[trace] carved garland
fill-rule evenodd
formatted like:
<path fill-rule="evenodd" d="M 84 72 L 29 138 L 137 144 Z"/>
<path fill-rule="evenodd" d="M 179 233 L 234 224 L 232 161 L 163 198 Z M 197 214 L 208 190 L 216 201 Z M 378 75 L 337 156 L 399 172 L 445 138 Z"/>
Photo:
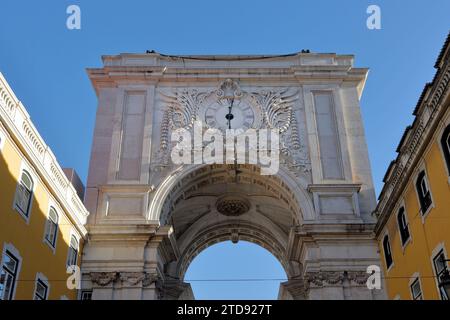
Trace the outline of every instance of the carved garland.
<path fill-rule="evenodd" d="M 107 286 L 120 280 L 124 284 L 135 286 L 142 282 L 142 287 L 147 287 L 155 283 L 159 283 L 160 279 L 158 275 L 152 273 L 140 272 L 90 272 L 90 278 L 92 283 L 96 284 L 102 287 Z"/>
<path fill-rule="evenodd" d="M 331 271 L 322 271 L 318 272 L 312 272 L 306 273 L 304 277 L 305 282 L 305 286 L 308 290 L 311 287 L 319 287 L 339 285 L 343 284 L 344 280 L 348 280 L 349 282 L 354 284 L 360 286 L 366 285 L 367 280 L 370 275 L 364 271 L 337 272 Z"/>

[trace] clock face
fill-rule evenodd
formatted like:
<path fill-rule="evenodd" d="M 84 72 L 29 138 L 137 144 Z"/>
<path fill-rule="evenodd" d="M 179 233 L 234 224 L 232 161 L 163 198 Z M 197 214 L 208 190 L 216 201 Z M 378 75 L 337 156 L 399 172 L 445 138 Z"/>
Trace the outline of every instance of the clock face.
<path fill-rule="evenodd" d="M 243 101 L 236 101 L 231 105 L 224 101 L 220 102 L 216 102 L 206 108 L 205 115 L 205 121 L 208 127 L 218 129 L 224 131 L 229 128 L 246 130 L 253 127 L 255 122 L 255 112 L 251 106 Z"/>

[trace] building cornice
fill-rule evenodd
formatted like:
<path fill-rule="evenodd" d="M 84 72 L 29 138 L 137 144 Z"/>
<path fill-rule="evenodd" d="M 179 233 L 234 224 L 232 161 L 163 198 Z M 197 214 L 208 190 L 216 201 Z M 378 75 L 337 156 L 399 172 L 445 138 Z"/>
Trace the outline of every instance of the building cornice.
<path fill-rule="evenodd" d="M 148 84 L 166 82 L 188 82 L 193 80 L 209 82 L 226 78 L 239 78 L 242 82 L 246 80 L 267 82 L 290 81 L 297 83 L 311 84 L 320 83 L 324 81 L 340 83 L 356 83 L 360 94 L 364 86 L 368 72 L 367 68 L 353 68 L 354 57 L 350 55 L 303 53 L 289 55 L 271 56 L 169 56 L 156 53 L 146 54 L 122 54 L 114 56 L 103 56 L 104 67 L 100 68 L 88 68 L 87 72 L 98 95 L 99 88 L 110 87 L 115 87 L 122 84 L 132 83 Z"/>
<path fill-rule="evenodd" d="M 84 237 L 88 233 L 84 226 L 89 214 L 80 198 L 79 198 L 75 189 L 65 175 L 50 148 L 44 141 L 33 124 L 25 108 L 16 96 L 8 84 L 4 77 L 0 72 L 0 119 L 11 137 L 22 151 L 35 170 L 57 200 L 61 205 L 69 218 Z"/>
<path fill-rule="evenodd" d="M 433 136 L 440 121 L 447 110 L 445 106 L 450 96 L 450 64 L 449 45 L 448 38 L 441 52 L 447 52 L 440 55 L 437 71 L 432 83 L 426 85 L 417 105 L 414 111 L 415 118 L 412 124 L 405 133 L 397 149 L 398 154 L 396 158 L 389 167 L 384 179 L 385 183 L 379 197 L 379 201 L 374 213 L 377 216 L 378 220 L 375 230 L 378 235 L 382 230 L 405 187 L 409 181 L 414 170 Z"/>

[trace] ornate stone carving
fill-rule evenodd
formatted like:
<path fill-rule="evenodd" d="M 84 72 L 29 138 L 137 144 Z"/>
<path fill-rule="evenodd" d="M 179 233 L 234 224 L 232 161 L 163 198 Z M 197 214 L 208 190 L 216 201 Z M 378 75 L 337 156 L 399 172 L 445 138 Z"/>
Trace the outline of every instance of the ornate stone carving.
<path fill-rule="evenodd" d="M 283 89 L 281 90 L 264 90 L 260 92 L 252 92 L 252 95 L 264 112 L 264 119 L 267 127 L 271 129 L 278 129 L 280 133 L 286 132 L 290 126 L 293 115 L 293 106 L 296 100 L 298 100 L 298 90 Z"/>
<path fill-rule="evenodd" d="M 342 284 L 343 279 L 344 281 L 344 276 L 343 272 L 322 271 L 320 272 L 310 272 L 305 275 L 304 280 L 305 278 L 305 283 L 308 287 L 312 286 L 319 287 L 330 285 Z"/>
<path fill-rule="evenodd" d="M 367 281 L 367 280 L 369 277 L 371 275 L 364 271 L 349 271 L 351 272 L 347 272 L 346 275 L 347 279 L 352 283 L 359 285 L 366 285 Z"/>
<path fill-rule="evenodd" d="M 160 130 L 160 146 L 152 166 L 152 172 L 159 172 L 165 168 L 171 168 L 170 153 L 173 144 L 170 140 L 170 131 L 182 128 L 190 130 L 195 120 L 200 119 L 200 115 L 208 106 L 226 99 L 245 100 L 247 104 L 252 106 L 256 114 L 252 129 L 277 129 L 281 135 L 280 148 L 282 155 L 281 164 L 291 171 L 296 175 L 309 174 L 311 168 L 306 143 L 306 137 L 302 127 L 304 123 L 300 125 L 295 112 L 295 106 L 300 96 L 299 90 L 290 88 L 257 91 L 253 89 L 249 91 L 242 90 L 237 82 L 230 79 L 227 79 L 219 85 L 217 89 L 201 91 L 197 89 L 177 89 L 171 93 L 159 91 L 163 105 L 163 111 Z"/>
<path fill-rule="evenodd" d="M 138 283 L 145 279 L 145 274 L 142 272 L 121 272 L 120 275 L 120 279 L 121 281 L 130 285 L 133 286 L 137 285 Z"/>
<path fill-rule="evenodd" d="M 281 283 L 281 287 L 282 286 L 287 290 L 294 300 L 302 300 L 306 299 L 305 288 L 305 284 L 303 279 L 289 279 L 288 281 Z"/>
<path fill-rule="evenodd" d="M 168 280 L 164 282 L 159 290 L 159 294 L 161 299 L 170 300 L 178 300 L 185 290 L 190 289 L 190 285 L 180 280 L 176 279 L 168 279 Z"/>
<path fill-rule="evenodd" d="M 160 280 L 158 275 L 153 273 L 145 273 L 143 278 L 142 281 L 142 285 L 145 287 L 147 287 L 153 284 L 154 282 L 157 286 L 159 281 Z"/>
<path fill-rule="evenodd" d="M 92 282 L 100 286 L 106 286 L 113 282 L 115 282 L 118 278 L 120 273 L 116 272 L 91 272 L 90 274 L 90 278 Z"/>
<path fill-rule="evenodd" d="M 241 91 L 237 82 L 236 82 L 231 79 L 227 79 L 221 84 L 216 92 L 217 97 L 220 99 L 240 99 L 243 95 L 242 91 Z"/>
<path fill-rule="evenodd" d="M 348 280 L 351 285 L 365 286 L 368 278 L 369 274 L 364 271 L 346 271 L 342 272 L 324 271 L 319 272 L 311 272 L 307 273 L 304 277 L 305 281 L 305 288 L 308 289 L 311 287 L 320 287 L 338 285 L 343 285 L 344 280 Z"/>
<path fill-rule="evenodd" d="M 242 215 L 249 211 L 250 207 L 250 203 L 245 199 L 240 197 L 234 196 L 224 196 L 217 201 L 216 206 L 218 212 L 224 215 L 233 217 Z"/>

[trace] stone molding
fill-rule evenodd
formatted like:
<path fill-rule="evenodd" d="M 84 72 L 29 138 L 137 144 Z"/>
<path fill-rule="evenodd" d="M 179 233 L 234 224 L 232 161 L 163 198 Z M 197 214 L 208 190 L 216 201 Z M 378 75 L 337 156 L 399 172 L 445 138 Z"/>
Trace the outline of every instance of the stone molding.
<path fill-rule="evenodd" d="M 117 272 L 91 272 L 90 274 L 90 278 L 93 283 L 98 285 L 102 287 L 107 286 L 110 284 L 115 282 L 119 277 L 119 273 Z"/>
<path fill-rule="evenodd" d="M 122 272 L 124 273 L 120 273 L 119 277 L 122 282 L 122 284 L 127 284 L 133 286 L 135 286 L 145 279 L 146 274 L 139 272 Z"/>
<path fill-rule="evenodd" d="M 124 284 L 135 286 L 142 282 L 142 287 L 147 287 L 151 285 L 160 281 L 159 276 L 153 273 L 141 272 L 90 272 L 90 278 L 93 283 L 103 287 L 107 286 L 120 280 Z"/>
<path fill-rule="evenodd" d="M 337 286 L 342 286 L 344 281 L 348 280 L 352 285 L 361 286 L 365 285 L 367 280 L 370 275 L 364 271 L 351 271 L 349 272 L 345 271 L 341 272 L 337 271 L 319 271 L 317 272 L 309 272 L 305 274 L 304 279 L 305 287 L 308 289 L 312 287 L 316 287 Z"/>

